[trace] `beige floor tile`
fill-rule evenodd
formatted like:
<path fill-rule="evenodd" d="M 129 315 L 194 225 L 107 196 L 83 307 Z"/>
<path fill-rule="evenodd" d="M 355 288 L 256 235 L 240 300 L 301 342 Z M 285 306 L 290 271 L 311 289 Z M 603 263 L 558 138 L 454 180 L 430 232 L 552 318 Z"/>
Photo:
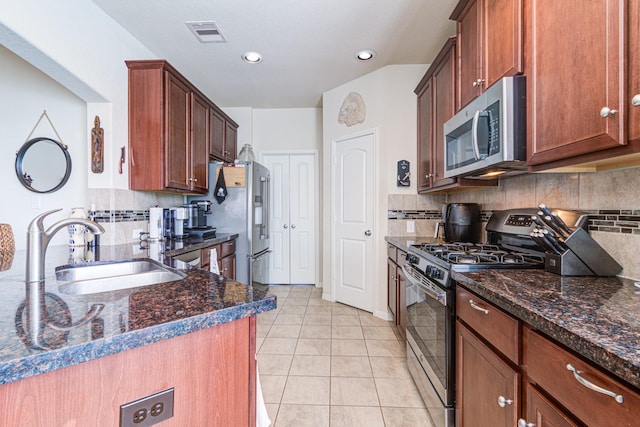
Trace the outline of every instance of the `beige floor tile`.
<path fill-rule="evenodd" d="M 359 326 L 331 326 L 331 339 L 364 339 L 362 328 Z"/>
<path fill-rule="evenodd" d="M 304 314 L 286 314 L 280 313 L 275 319 L 273 323 L 275 325 L 283 324 L 294 325 L 301 325 L 304 318 Z"/>
<path fill-rule="evenodd" d="M 293 357 L 292 354 L 283 355 L 271 354 L 258 354 L 257 357 L 259 373 L 267 375 L 288 375 L 290 370 Z"/>
<path fill-rule="evenodd" d="M 360 378 L 338 377 L 331 377 L 331 405 L 371 406 L 379 406 L 379 402 L 373 378 Z"/>
<path fill-rule="evenodd" d="M 291 290 L 290 291 L 290 296 L 298 296 L 302 295 L 306 296 L 310 296 L 313 290 L 313 287 L 309 286 L 292 286 Z"/>
<path fill-rule="evenodd" d="M 396 339 L 396 335 L 391 327 L 379 327 L 363 326 L 362 329 L 365 339 L 380 340 L 392 340 Z"/>
<path fill-rule="evenodd" d="M 374 378 L 411 378 L 411 376 L 407 366 L 406 358 L 398 357 L 370 357 L 370 362 Z"/>
<path fill-rule="evenodd" d="M 372 377 L 373 375 L 368 356 L 331 356 L 331 377 Z"/>
<path fill-rule="evenodd" d="M 262 325 L 271 325 L 275 320 L 278 314 L 279 313 L 275 313 L 272 311 L 267 311 L 269 312 L 264 312 L 257 315 L 257 324 Z"/>
<path fill-rule="evenodd" d="M 288 376 L 282 399 L 282 403 L 293 404 L 324 405 L 329 405 L 330 387 L 330 377 L 293 376 Z"/>
<path fill-rule="evenodd" d="M 341 339 L 331 340 L 331 354 L 335 356 L 367 356 L 367 349 L 364 340 L 355 340 Z"/>
<path fill-rule="evenodd" d="M 381 411 L 379 407 L 367 407 L 345 406 L 331 406 L 330 413 L 330 422 L 331 426 L 368 427 L 385 427 L 385 425 Z"/>
<path fill-rule="evenodd" d="M 274 325 L 270 329 L 267 335 L 267 338 L 298 338 L 301 329 L 301 325 Z"/>
<path fill-rule="evenodd" d="M 286 382 L 287 382 L 287 376 L 283 376 L 265 375 L 260 374 L 260 382 L 263 393 L 265 403 L 270 403 L 279 404 L 281 401 Z"/>
<path fill-rule="evenodd" d="M 358 315 L 358 310 L 355 308 L 348 306 L 340 304 L 336 304 L 332 306 L 332 314 L 336 315 Z"/>
<path fill-rule="evenodd" d="M 331 306 L 321 305 L 313 305 L 309 304 L 306 308 L 306 313 L 308 314 L 323 315 L 331 315 L 332 309 L 331 311 Z"/>
<path fill-rule="evenodd" d="M 306 306 L 308 303 L 308 297 L 300 296 L 289 296 L 283 306 L 299 306 L 301 305 Z"/>
<path fill-rule="evenodd" d="M 433 427 L 433 425 L 426 409 L 414 408 L 398 408 L 382 407 L 382 411 L 386 427 L 403 427 L 410 426 Z"/>
<path fill-rule="evenodd" d="M 375 381 L 377 391 L 381 406 L 422 408 L 426 407 L 412 379 L 392 378 L 394 379 L 384 378 L 376 378 Z"/>
<path fill-rule="evenodd" d="M 258 337 L 262 337 L 262 338 L 266 337 L 271 327 L 271 324 L 268 325 L 256 323 L 256 336 Z"/>
<path fill-rule="evenodd" d="M 331 316 L 332 320 L 332 325 L 341 326 L 360 326 L 360 321 L 358 316 L 346 315 L 336 315 L 335 313 Z"/>
<path fill-rule="evenodd" d="M 308 305 L 311 306 L 326 306 L 331 307 L 333 303 L 329 301 L 322 299 L 321 294 L 322 293 L 312 293 L 309 300 Z"/>
<path fill-rule="evenodd" d="M 282 404 L 276 422 L 276 427 L 327 427 L 330 425 L 329 416 L 329 405 L 306 405 Z"/>
<path fill-rule="evenodd" d="M 260 349 L 259 354 L 294 354 L 297 342 L 297 340 L 293 338 L 265 338 Z"/>
<path fill-rule="evenodd" d="M 378 326 L 380 327 L 385 326 L 389 327 L 391 323 L 387 320 L 382 319 L 374 316 L 371 313 L 361 312 L 360 311 L 359 316 L 362 326 Z"/>
<path fill-rule="evenodd" d="M 406 343 L 398 341 L 394 339 L 395 340 L 365 340 L 366 345 L 369 356 L 398 357 L 406 357 Z"/>
<path fill-rule="evenodd" d="M 307 307 L 302 305 L 289 305 L 287 306 L 283 306 L 280 311 L 280 314 L 300 314 L 304 315 L 307 309 Z"/>
<path fill-rule="evenodd" d="M 316 314 L 307 314 L 304 316 L 303 325 L 324 325 L 328 326 L 332 324 L 332 315 Z"/>
<path fill-rule="evenodd" d="M 321 339 L 299 338 L 298 341 L 297 346 L 295 350 L 295 354 L 306 355 L 319 355 L 326 356 L 331 355 L 331 339 Z"/>
<path fill-rule="evenodd" d="M 256 337 L 256 352 L 258 352 L 259 351 L 262 344 L 265 338 L 263 337 Z"/>
<path fill-rule="evenodd" d="M 303 325 L 301 329 L 299 337 L 302 338 L 331 338 L 332 330 L 330 326 Z"/>
<path fill-rule="evenodd" d="M 331 373 L 330 369 L 331 367 L 331 356 L 311 355 L 294 355 L 289 375 L 302 376 L 329 376 Z"/>
<path fill-rule="evenodd" d="M 267 411 L 267 413 L 271 422 L 271 425 L 274 425 L 280 405 L 279 404 L 271 403 L 267 403 L 265 404 Z"/>

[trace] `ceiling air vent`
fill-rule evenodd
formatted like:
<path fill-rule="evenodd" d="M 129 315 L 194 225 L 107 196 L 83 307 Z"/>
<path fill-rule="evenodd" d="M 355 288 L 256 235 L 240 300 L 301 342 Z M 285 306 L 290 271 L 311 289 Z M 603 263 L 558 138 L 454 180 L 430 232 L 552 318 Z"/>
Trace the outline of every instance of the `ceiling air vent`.
<path fill-rule="evenodd" d="M 211 21 L 194 21 L 192 22 L 187 22 L 185 23 L 196 37 L 201 43 L 225 43 L 226 40 L 215 22 Z"/>

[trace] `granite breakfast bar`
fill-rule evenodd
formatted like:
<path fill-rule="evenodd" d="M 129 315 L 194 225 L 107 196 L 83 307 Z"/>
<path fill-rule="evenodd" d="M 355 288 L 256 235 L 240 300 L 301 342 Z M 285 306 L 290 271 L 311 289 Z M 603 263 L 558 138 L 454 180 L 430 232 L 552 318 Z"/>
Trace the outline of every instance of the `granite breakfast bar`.
<path fill-rule="evenodd" d="M 91 419 L 91 425 L 117 425 L 119 421 L 119 406 L 165 389 L 175 388 L 174 416 L 165 425 L 192 425 L 195 420 L 210 419 L 237 425 L 251 424 L 255 416 L 255 314 L 276 308 L 276 297 L 260 290 L 187 265 L 178 270 L 187 276 L 176 281 L 117 291 L 78 295 L 60 293 L 55 278 L 55 267 L 77 261 L 66 245 L 48 248 L 45 281 L 42 285 L 44 304 L 41 335 L 35 339 L 29 336 L 27 321 L 29 310 L 24 279 L 25 254 L 22 250 L 15 253 L 11 269 L 0 273 L 0 410 L 4 425 L 88 425 L 80 420 Z M 148 252 L 134 244 L 100 247 L 99 262 L 148 257 Z M 224 241 L 224 237 L 212 241 L 198 242 L 179 248 L 166 248 L 163 263 L 176 266 L 171 257 L 192 249 Z M 104 306 L 99 315 L 87 322 L 77 322 L 96 306 Z"/>

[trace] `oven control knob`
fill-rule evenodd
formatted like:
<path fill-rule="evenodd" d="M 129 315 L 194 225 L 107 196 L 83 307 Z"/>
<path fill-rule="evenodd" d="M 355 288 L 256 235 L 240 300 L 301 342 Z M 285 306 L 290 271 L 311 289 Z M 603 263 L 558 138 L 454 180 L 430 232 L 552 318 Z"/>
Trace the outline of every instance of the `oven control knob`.
<path fill-rule="evenodd" d="M 441 278 L 442 271 L 437 268 L 434 267 L 429 273 L 430 278 L 439 279 Z"/>
<path fill-rule="evenodd" d="M 417 264 L 418 262 L 418 258 L 416 255 L 407 253 L 409 254 L 406 255 L 406 260 L 411 264 Z"/>
<path fill-rule="evenodd" d="M 425 275 L 430 276 L 432 269 L 433 271 L 433 266 L 427 265 L 429 266 L 426 266 L 424 271 Z"/>

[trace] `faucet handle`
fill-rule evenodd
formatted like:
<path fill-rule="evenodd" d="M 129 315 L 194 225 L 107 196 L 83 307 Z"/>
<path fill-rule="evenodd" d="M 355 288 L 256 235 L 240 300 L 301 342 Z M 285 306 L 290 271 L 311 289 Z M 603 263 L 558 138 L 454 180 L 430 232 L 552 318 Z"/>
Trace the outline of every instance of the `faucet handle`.
<path fill-rule="evenodd" d="M 44 229 L 43 221 L 45 217 L 52 214 L 63 210 L 60 207 L 59 209 L 51 210 L 38 215 L 32 220 L 27 228 L 28 232 L 34 232 L 43 231 Z"/>

